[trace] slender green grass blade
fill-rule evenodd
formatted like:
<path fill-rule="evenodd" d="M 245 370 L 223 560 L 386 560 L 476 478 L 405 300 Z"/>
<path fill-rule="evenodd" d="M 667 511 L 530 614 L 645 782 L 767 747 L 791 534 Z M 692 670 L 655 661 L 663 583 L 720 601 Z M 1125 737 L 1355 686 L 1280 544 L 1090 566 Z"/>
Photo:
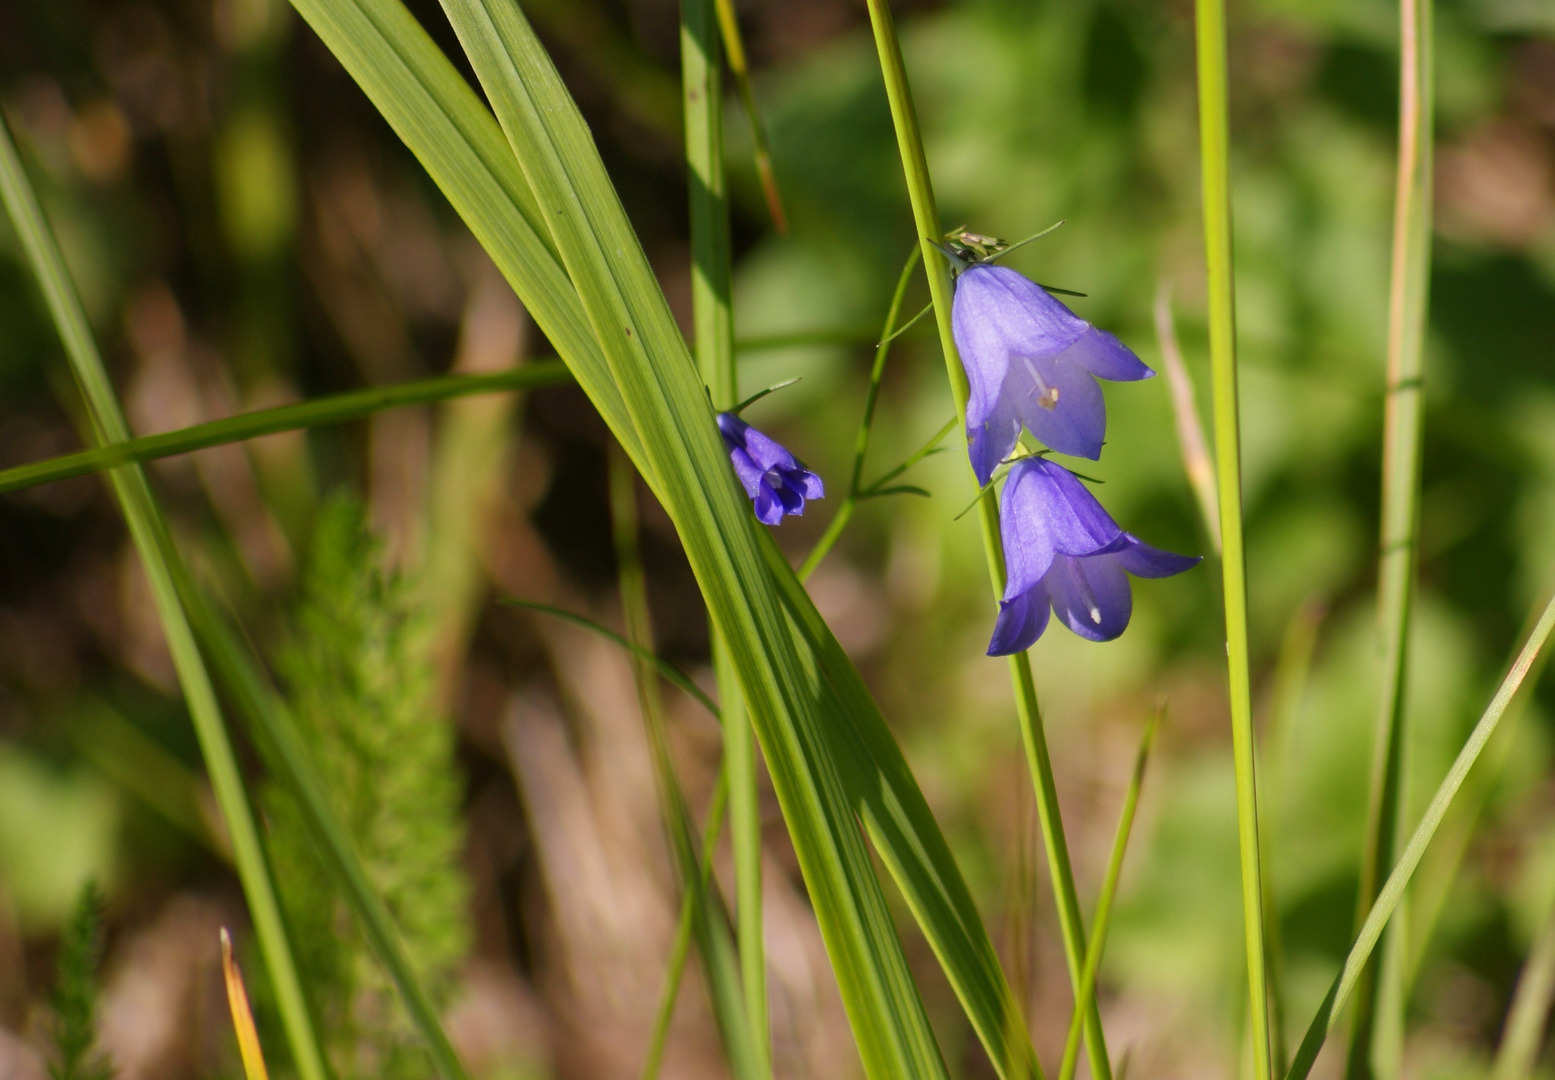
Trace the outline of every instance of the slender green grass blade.
<path fill-rule="evenodd" d="M 898 960 L 889 956 L 877 965 L 870 951 L 882 947 L 890 924 L 865 878 L 867 858 L 837 807 L 837 771 L 848 770 L 843 792 L 868 822 L 890 821 L 892 828 L 871 832 L 1001 1076 L 1025 1076 L 1031 1047 L 1008 1042 L 1005 1021 L 1016 1010 L 990 941 L 953 858 L 873 701 L 770 538 L 761 538 L 759 556 L 781 592 L 783 612 L 759 625 L 775 628 L 792 616 L 801 660 L 783 647 L 787 675 L 763 683 L 763 702 L 814 693 L 827 696 L 828 720 L 803 711 L 801 724 L 775 732 L 784 739 L 782 768 L 773 768 L 774 782 L 794 837 L 805 853 L 802 862 L 845 993 L 858 1024 L 889 1033 L 895 1026 L 895 1009 L 881 1002 L 906 999 L 904 1026 L 922 1046 L 921 1012 Z M 555 261 L 552 247 L 502 217 L 521 212 L 502 162 L 483 150 L 496 125 L 396 0 L 298 0 L 296 4 L 417 155 L 473 229 L 574 371 L 662 503 L 678 514 L 686 512 L 684 494 L 675 500 L 646 457 L 624 403 L 574 294 L 552 287 L 568 277 Z M 864 753 L 831 758 L 827 740 L 846 730 L 860 733 Z M 702 578 L 717 623 L 730 601 L 726 578 Z M 861 927 L 868 946 L 836 937 L 844 927 Z M 855 906 L 835 902 L 852 888 L 864 898 Z M 738 516 L 725 527 L 750 529 L 749 517 Z M 867 1029 L 861 1039 L 875 1045 L 876 1031 Z M 806 816 L 800 828 L 792 824 L 802 809 Z M 630 239 L 623 251 L 639 251 Z M 700 541 L 687 551 L 706 551 Z M 707 568 L 702 554 L 693 565 Z"/>
<path fill-rule="evenodd" d="M 824 760 L 824 728 L 838 719 L 826 708 L 763 571 L 753 517 L 733 478 L 703 387 L 581 116 L 521 12 L 506 0 L 447 0 L 446 10 L 537 198 L 548 226 L 594 330 L 637 438 L 644 471 L 676 526 L 718 631 L 727 642 L 789 826 L 866 1071 L 870 1076 L 945 1075 L 942 1060 L 852 816 L 847 790 Z"/>
<path fill-rule="evenodd" d="M 381 410 L 491 392 L 532 389 L 565 384 L 573 380 L 565 365 L 558 360 L 539 361 L 513 370 L 479 375 L 453 375 L 355 391 L 295 404 L 254 411 L 169 432 L 127 440 L 0 471 L 0 492 L 81 476 L 122 465 L 153 460 L 276 433 L 340 423 L 368 416 Z"/>
<path fill-rule="evenodd" d="M 1246 566 L 1243 532 L 1230 186 L 1227 51 L 1224 0 L 1196 0 L 1197 67 L 1204 226 L 1206 253 L 1218 506 L 1221 531 L 1222 571 L 1241 870 L 1242 900 L 1255 1080 L 1268 1080 L 1273 1066 L 1262 893 L 1263 889 L 1247 624 Z"/>
<path fill-rule="evenodd" d="M 1081 1041 L 1084 1012 L 1083 1003 L 1092 998 L 1106 941 L 1114 899 L 1136 812 L 1148 759 L 1161 716 L 1158 711 L 1151 719 L 1145 730 L 1128 787 L 1099 897 L 1079 989 L 1063 1051 L 1058 1080 L 1073 1080 Z"/>
<path fill-rule="evenodd" d="M 941 344 L 958 418 L 964 420 L 969 389 L 952 332 L 952 297 L 947 267 L 939 252 L 943 234 L 906 71 L 888 0 L 868 0 L 868 8 L 896 133 Z M 1072 988 L 1078 990 L 1087 945 L 1038 701 L 1028 655 L 1023 653 L 1007 658 L 1027 760 L 1037 798 L 1039 821 L 1056 897 L 1061 934 Z M 991 491 L 977 500 L 984 552 L 995 600 L 1002 596 L 1006 576 L 999 528 L 997 499 Z M 1098 1010 L 1093 1001 L 1086 1003 L 1086 1046 L 1090 1066 L 1095 1080 L 1111 1080 L 1111 1066 Z"/>
<path fill-rule="evenodd" d="M 1164 278 L 1157 289 L 1153 312 L 1165 381 L 1169 390 L 1180 451 L 1186 474 L 1198 504 L 1208 537 L 1218 554 L 1221 542 L 1218 505 L 1216 501 L 1215 466 L 1208 450 L 1192 381 L 1183 358 L 1175 328 L 1169 287 Z"/>
<path fill-rule="evenodd" d="M 373 950 L 397 988 L 409 1016 L 425 1040 L 434 1064 L 446 1080 L 469 1080 L 441 1024 L 437 1010 L 412 968 L 393 918 L 371 882 L 346 829 L 330 803 L 323 782 L 285 704 L 268 682 L 249 650 L 193 582 L 184 566 L 175 567 L 175 583 L 191 624 L 224 689 L 273 768 L 294 797 L 326 863 L 338 880 L 342 895 Z"/>
<path fill-rule="evenodd" d="M 1492 1069 L 1492 1080 L 1527 1080 L 1532 1076 L 1548 1020 L 1552 1000 L 1555 996 L 1555 908 L 1551 908 L 1520 974 Z"/>
<path fill-rule="evenodd" d="M 711 0 L 686 0 L 681 6 L 680 32 L 692 259 L 692 309 L 695 359 L 715 409 L 738 411 L 739 389 L 735 360 L 729 210 L 724 168 L 723 99 L 717 20 Z M 771 1075 L 762 889 L 762 847 L 756 743 L 726 642 L 715 628 L 710 635 L 715 675 L 725 712 L 725 761 L 730 780 L 730 821 L 736 885 L 736 928 L 743 995 L 749 1033 L 763 1075 Z"/>
<path fill-rule="evenodd" d="M 1401 63 L 1398 149 L 1389 306 L 1378 598 L 1383 662 L 1369 817 L 1357 899 L 1357 925 L 1364 919 L 1401 843 L 1406 815 L 1404 780 L 1408 741 L 1406 683 L 1419 522 L 1424 399 L 1422 382 L 1432 236 L 1433 56 L 1431 0 L 1400 0 Z M 1384 980 L 1374 966 L 1361 973 L 1346 1070 L 1348 1080 L 1366 1080 L 1375 1072 L 1389 1078 L 1397 1072 L 1404 994 L 1395 986 L 1389 1013 L 1379 1016 Z M 1403 957 L 1403 922 L 1391 923 L 1389 955 Z M 1401 974 L 1390 965 L 1389 977 Z"/>
<path fill-rule="evenodd" d="M 672 763 L 664 723 L 663 705 L 654 665 L 641 658 L 643 653 L 651 653 L 652 632 L 645 580 L 640 555 L 634 469 L 622 450 L 612 443 L 608 466 L 613 539 L 618 564 L 619 588 L 633 659 L 633 668 L 665 824 L 685 897 L 689 899 L 692 931 L 702 963 L 708 997 L 732 1073 L 739 1080 L 754 1080 L 763 1074 L 764 1065 L 753 1036 L 741 986 L 741 967 L 720 897 L 703 868 L 705 852 L 699 850 L 688 805 Z"/>
<path fill-rule="evenodd" d="M 672 947 L 643 1069 L 640 1074 L 641 1080 L 654 1080 L 658 1077 L 677 1000 L 692 942 L 695 895 L 688 891 L 683 897 Z M 711 880 L 712 857 L 727 806 L 729 785 L 727 767 L 721 764 L 706 818 L 701 849 L 708 854 L 703 862 L 701 888 L 705 890 Z"/>
<path fill-rule="evenodd" d="M 1448 810 L 1555 627 L 1555 597 L 1551 598 L 1433 797 L 1384 884 L 1323 1003 L 1311 1023 L 1287 1075 L 1287 1080 L 1305 1080 L 1328 1033 L 1336 1026 L 1343 1009 L 1388 922 Z"/>
<path fill-rule="evenodd" d="M 324 1061 L 242 777 L 205 664 L 179 599 L 167 553 L 172 544 L 150 488 L 137 465 L 115 469 L 109 477 L 141 561 L 206 764 L 212 787 L 227 827 L 238 872 L 298 1073 L 305 1080 L 325 1080 Z M 86 406 L 94 443 L 123 442 L 130 435 L 86 318 L 51 231 L 34 194 L 4 123 L 0 120 L 0 194 L 40 286 Z"/>
<path fill-rule="evenodd" d="M 730 69 L 735 81 L 739 98 L 752 131 L 755 165 L 775 230 L 779 235 L 787 234 L 787 221 L 772 164 L 766 128 L 756 102 L 737 16 L 732 0 L 715 0 L 717 19 Z"/>

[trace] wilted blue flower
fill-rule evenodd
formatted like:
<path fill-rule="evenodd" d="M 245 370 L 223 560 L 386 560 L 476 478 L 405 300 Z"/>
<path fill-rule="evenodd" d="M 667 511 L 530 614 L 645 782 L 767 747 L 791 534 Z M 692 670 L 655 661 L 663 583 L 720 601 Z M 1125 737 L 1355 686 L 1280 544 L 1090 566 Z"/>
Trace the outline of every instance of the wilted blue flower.
<path fill-rule="evenodd" d="M 1001 534 L 1007 569 L 1007 583 L 988 655 L 1008 655 L 1028 649 L 1046 629 L 1050 608 L 1077 635 L 1097 642 L 1117 638 L 1128 625 L 1133 607 L 1127 574 L 1153 578 L 1172 576 L 1196 565 L 1201 559 L 1157 550 L 1121 529 L 1073 473 L 1042 457 L 1023 458 L 1011 468 L 1001 507 Z"/>
<path fill-rule="evenodd" d="M 782 445 L 743 421 L 735 414 L 726 412 L 718 415 L 717 422 L 729 452 L 735 473 L 752 501 L 757 519 L 768 525 L 778 525 L 784 515 L 802 515 L 806 499 L 824 498 L 824 486 L 819 476 L 807 469 Z"/>
<path fill-rule="evenodd" d="M 953 333 L 971 386 L 966 419 L 970 458 L 980 483 L 987 484 L 995 468 L 1014 449 L 1022 424 L 1054 452 L 1098 459 L 1105 435 L 1105 405 L 1096 377 L 1119 381 L 1139 380 L 1155 374 L 1115 337 L 1078 317 L 1043 288 L 1011 269 L 976 263 L 957 276 L 953 308 Z"/>

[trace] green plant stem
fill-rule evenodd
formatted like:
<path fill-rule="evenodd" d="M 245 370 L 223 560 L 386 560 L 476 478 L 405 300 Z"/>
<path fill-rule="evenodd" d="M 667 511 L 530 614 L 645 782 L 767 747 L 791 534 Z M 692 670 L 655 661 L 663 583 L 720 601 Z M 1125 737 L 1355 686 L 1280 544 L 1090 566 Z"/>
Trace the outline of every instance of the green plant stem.
<path fill-rule="evenodd" d="M 948 375 L 958 416 L 964 420 L 969 389 L 951 328 L 952 292 L 947 266 L 935 245 L 943 235 L 901 50 L 887 0 L 868 0 L 868 9 L 882 69 Z M 1054 779 L 1028 654 L 1021 653 L 1008 658 L 1024 745 L 1037 797 L 1039 821 L 1054 887 L 1061 932 L 1072 988 L 1078 993 L 1086 950 L 1085 933 L 1064 833 Z M 997 500 L 991 494 L 978 504 L 984 551 L 996 600 L 1003 596 L 1005 568 L 1000 538 Z M 1095 1080 L 1110 1080 L 1112 1073 L 1095 998 L 1084 1002 L 1087 1057 Z"/>
<path fill-rule="evenodd" d="M 235 862 L 299 1075 L 304 1080 L 325 1080 L 324 1061 L 242 777 L 207 670 L 180 602 L 165 550 L 172 545 L 144 474 L 135 465 L 115 469 L 109 476 L 149 582 L 155 605 L 231 842 Z M 99 443 L 124 442 L 130 435 L 86 318 L 51 231 L 29 183 L 8 132 L 0 120 L 0 192 L 62 340 L 74 377 L 86 403 L 92 439 Z"/>
<path fill-rule="evenodd" d="M 570 383 L 573 379 L 562 362 L 551 358 L 506 371 L 477 375 L 451 375 L 344 393 L 295 404 L 258 410 L 151 436 L 135 438 L 0 471 L 0 492 L 68 479 L 131 463 L 140 463 L 271 434 L 345 422 L 368 416 L 382 410 L 492 392 L 533 389 Z"/>
<path fill-rule="evenodd" d="M 1433 128 L 1431 0 L 1400 0 L 1400 107 L 1389 304 L 1378 603 L 1383 662 L 1368 823 L 1357 901 L 1357 925 L 1364 919 L 1395 856 L 1407 815 L 1404 780 L 1408 746 L 1406 689 L 1411 615 L 1418 543 L 1423 419 L 1423 360 L 1431 253 Z M 1378 1016 L 1383 984 L 1399 977 L 1396 963 L 1383 973 L 1373 966 L 1361 974 L 1346 1070 L 1349 1080 L 1364 1080 L 1372 1074 L 1374 1060 L 1386 1076 L 1397 1071 L 1397 1046 L 1402 1030 L 1403 993 L 1395 986 L 1388 1015 Z M 1401 919 L 1391 923 L 1385 957 L 1403 958 L 1405 928 Z"/>
<path fill-rule="evenodd" d="M 685 153 L 689 176 L 694 354 L 716 410 L 732 410 L 739 399 L 738 373 L 735 364 L 729 212 L 723 153 L 723 103 L 718 20 L 712 0 L 684 0 L 681 6 L 681 48 L 686 140 Z M 730 824 L 735 867 L 736 932 L 747 1023 L 762 1075 L 771 1075 L 762 894 L 762 835 L 756 742 L 726 643 L 714 627 L 710 632 L 714 669 L 724 713 L 725 760 L 730 778 Z M 754 121 L 754 100 L 747 100 Z M 773 204 L 780 221 L 782 209 Z"/>
<path fill-rule="evenodd" d="M 884 370 L 900 311 L 913 271 L 922 257 L 920 250 L 915 246 L 900 275 L 890 304 L 879 344 L 876 349 L 863 416 L 855 441 L 855 454 L 847 492 L 839 508 L 797 572 L 799 579 L 805 581 L 833 547 L 851 519 L 862 494 L 862 477 Z"/>
<path fill-rule="evenodd" d="M 1520 973 L 1492 1070 L 1492 1080 L 1527 1080 L 1533 1073 L 1549 1016 L 1552 997 L 1555 997 L 1555 908 L 1551 908 Z"/>
<path fill-rule="evenodd" d="M 1285 1079 L 1305 1080 L 1328 1034 L 1336 1024 L 1375 947 L 1445 815 L 1548 640 L 1555 627 L 1555 597 L 1550 598 L 1493 697 L 1437 789 L 1389 875 L 1347 955 L 1344 964 L 1313 1019 Z"/>
<path fill-rule="evenodd" d="M 1243 533 L 1230 192 L 1227 51 L 1224 0 L 1196 0 L 1197 61 L 1204 227 L 1206 254 L 1218 504 L 1221 527 L 1226 641 L 1236 783 L 1242 895 L 1255 1080 L 1268 1080 L 1272 1066 L 1265 945 L 1247 618 L 1246 573 Z"/>
<path fill-rule="evenodd" d="M 641 1080 L 656 1080 L 660 1069 L 692 941 L 695 896 L 688 892 L 683 896 L 675 934 L 647 1054 L 641 1074 Z M 703 860 L 701 887 L 705 891 L 711 881 L 712 865 L 711 854 L 716 845 L 728 802 L 729 784 L 726 760 L 721 764 L 708 810 L 703 835 L 702 849 L 708 856 Z"/>
<path fill-rule="evenodd" d="M 755 165 L 775 231 L 781 235 L 787 234 L 787 222 L 773 168 L 766 129 L 756 103 L 737 17 L 732 0 L 714 0 L 718 22 L 728 63 L 736 85 L 738 94 L 752 131 Z"/>
<path fill-rule="evenodd" d="M 1125 798 L 1098 901 L 1090 941 L 1088 945 L 1078 998 L 1082 1001 L 1090 1000 L 1094 993 L 1123 862 L 1136 812 L 1148 759 L 1161 716 L 1159 712 L 1151 718 L 1143 736 Z M 1077 1062 L 1082 1029 L 1083 1010 L 1076 1008 L 1073 1012 L 1063 1051 L 1058 1080 L 1073 1080 Z"/>
<path fill-rule="evenodd" d="M 698 946 L 710 1003 L 733 1075 L 739 1080 L 758 1080 L 764 1068 L 752 1036 L 740 985 L 740 973 L 721 900 L 704 868 L 708 860 L 706 850 L 697 848 L 689 808 L 672 762 L 655 666 L 643 657 L 652 651 L 652 632 L 645 577 L 640 555 L 635 469 L 620 445 L 612 443 L 609 460 L 609 483 L 613 539 L 618 566 L 620 597 L 629 640 L 634 646 L 632 664 L 665 825 L 682 883 L 683 901 L 689 901 L 692 935 Z"/>

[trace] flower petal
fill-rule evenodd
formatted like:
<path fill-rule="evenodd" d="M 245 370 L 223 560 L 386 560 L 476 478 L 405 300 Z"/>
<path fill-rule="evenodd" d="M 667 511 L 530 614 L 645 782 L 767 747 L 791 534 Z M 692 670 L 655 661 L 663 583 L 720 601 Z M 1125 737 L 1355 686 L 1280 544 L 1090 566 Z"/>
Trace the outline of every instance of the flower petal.
<path fill-rule="evenodd" d="M 1050 608 L 1048 594 L 1039 582 L 1032 588 L 1012 599 L 1001 602 L 999 615 L 987 652 L 991 656 L 1011 655 L 1026 650 L 1040 638 L 1049 620 Z"/>
<path fill-rule="evenodd" d="M 1113 556 L 1122 568 L 1135 576 L 1143 578 L 1164 578 L 1186 571 L 1202 561 L 1202 556 L 1184 556 L 1158 549 L 1139 540 L 1131 534 L 1125 533 L 1126 542 Z"/>
<path fill-rule="evenodd" d="M 1129 623 L 1132 609 L 1132 596 L 1127 576 L 1113 553 L 1085 558 L 1057 557 L 1044 580 L 1056 615 L 1077 635 L 1092 641 L 1110 641 L 1121 635 Z"/>
<path fill-rule="evenodd" d="M 980 485 L 986 485 L 995 470 L 1015 448 L 1021 428 L 1021 422 L 1011 396 L 1005 395 L 998 398 L 990 414 L 975 421 L 970 404 L 967 415 L 968 454 Z"/>
<path fill-rule="evenodd" d="M 779 525 L 784 514 L 784 507 L 778 496 L 769 488 L 764 483 L 753 497 L 754 511 L 758 520 L 767 525 L 772 526 Z"/>
<path fill-rule="evenodd" d="M 783 474 L 777 483 L 773 486 L 773 490 L 782 507 L 785 514 L 792 515 L 802 515 L 805 501 L 802 491 L 793 485 L 788 474 Z"/>
<path fill-rule="evenodd" d="M 1095 378 L 1082 367 L 1061 359 L 1025 356 L 1013 357 L 1007 381 L 1007 392 L 1022 421 L 1035 437 L 1056 452 L 1097 460 L 1104 442 L 1106 420 L 1104 399 Z M 1050 395 L 1056 391 L 1056 402 Z"/>
<path fill-rule="evenodd" d="M 1061 355 L 1060 360 L 1078 365 L 1097 377 L 1115 381 L 1134 381 L 1152 377 L 1156 373 L 1147 366 L 1125 345 L 1111 333 L 1090 326 Z"/>
<path fill-rule="evenodd" d="M 788 478 L 806 499 L 820 499 L 825 497 L 824 485 L 820 477 L 815 473 L 802 467 Z"/>
<path fill-rule="evenodd" d="M 1086 487 L 1072 473 L 1046 458 L 1025 458 L 1012 466 L 1003 494 L 1001 510 L 1001 536 L 1007 568 L 1006 600 L 1030 589 L 1046 574 L 1056 555 L 1093 555 L 1116 543 L 1123 533 Z"/>
<path fill-rule="evenodd" d="M 755 464 L 743 447 L 735 446 L 730 449 L 731 464 L 748 497 L 755 498 L 762 487 L 762 481 L 765 471 Z"/>
<path fill-rule="evenodd" d="M 786 470 L 799 468 L 798 462 L 788 450 L 775 440 L 753 427 L 746 425 L 744 436 L 744 446 L 754 462 L 764 470 L 775 468 Z"/>

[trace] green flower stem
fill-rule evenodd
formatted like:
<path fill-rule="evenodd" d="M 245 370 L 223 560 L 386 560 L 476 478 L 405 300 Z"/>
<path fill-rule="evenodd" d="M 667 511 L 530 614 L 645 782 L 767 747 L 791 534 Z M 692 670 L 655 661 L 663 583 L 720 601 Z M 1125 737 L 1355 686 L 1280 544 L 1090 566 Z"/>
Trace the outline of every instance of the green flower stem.
<path fill-rule="evenodd" d="M 1423 368 L 1432 232 L 1433 62 L 1431 0 L 1400 0 L 1400 113 L 1390 284 L 1378 597 L 1383 657 L 1383 672 L 1367 834 L 1357 901 L 1357 923 L 1364 919 L 1396 854 L 1407 813 L 1404 785 L 1408 732 L 1405 692 L 1418 539 L 1423 419 Z M 1354 1080 L 1371 1076 L 1374 1056 L 1387 1075 L 1396 1072 L 1405 998 L 1399 986 L 1384 994 L 1383 986 L 1399 980 L 1406 930 L 1402 920 L 1393 921 L 1384 953 L 1386 971 L 1371 967 L 1362 973 L 1345 1074 Z M 1387 1002 L 1386 1016 L 1377 1012 Z"/>
<path fill-rule="evenodd" d="M 1158 712 L 1150 721 L 1143 736 L 1125 798 L 1096 909 L 1093 929 L 1086 956 L 1078 998 L 1083 1002 L 1093 996 L 1123 862 L 1136 812 L 1147 763 L 1160 718 Z M 1077 1063 L 1082 1027 L 1083 1010 L 1076 1008 L 1073 1013 L 1064 1048 L 1058 1080 L 1073 1080 Z"/>
<path fill-rule="evenodd" d="M 1313 1019 L 1286 1076 L 1286 1080 L 1306 1080 L 1321 1047 L 1338 1020 L 1393 912 L 1398 906 L 1411 879 L 1454 800 L 1538 658 L 1555 627 L 1555 597 L 1551 598 L 1439 787 L 1391 871 L 1329 991 Z"/>
<path fill-rule="evenodd" d="M 821 536 L 797 572 L 799 579 L 805 581 L 833 547 L 851 519 L 862 494 L 862 477 L 880 388 L 896 325 L 911 276 L 922 256 L 916 246 L 902 270 L 890 304 L 872 368 L 863 417 L 856 438 L 854 461 L 846 496 Z"/>
<path fill-rule="evenodd" d="M 298 973 L 256 824 L 210 678 L 177 593 L 174 575 L 165 553 L 172 544 L 146 479 L 137 466 L 116 468 L 109 476 L 151 587 L 152 594 L 228 834 L 258 941 L 272 984 L 296 1068 L 302 1080 L 326 1080 L 324 1058 Z M 68 272 L 5 126 L 0 121 L 0 193 L 42 291 L 87 408 L 93 440 L 100 443 L 124 442 L 129 431 Z"/>
<path fill-rule="evenodd" d="M 868 7 L 891 110 L 947 370 L 958 416 L 964 419 L 969 388 L 951 328 L 952 294 L 947 265 L 935 245 L 943 235 L 901 50 L 887 0 L 868 0 Z M 1060 926 L 1072 987 L 1078 993 L 1086 949 L 1085 932 L 1062 824 L 1057 793 L 1028 655 L 1021 653 L 1008 658 L 1023 739 L 1036 793 L 1040 825 L 1056 896 Z M 996 497 L 991 494 L 977 502 L 984 549 L 995 598 L 1002 598 L 1005 576 Z M 1086 1013 L 1085 1032 L 1089 1063 L 1095 1080 L 1110 1080 L 1112 1073 L 1095 998 L 1082 1003 Z"/>
<path fill-rule="evenodd" d="M 657 1080 L 692 941 L 693 922 L 695 897 L 688 891 L 683 899 L 648 1050 L 640 1080 Z M 720 767 L 707 814 L 703 835 L 702 850 L 709 854 L 715 848 L 728 802 L 729 777 L 726 758 Z M 703 860 L 701 886 L 705 892 L 711 880 L 712 864 L 710 856 Z"/>
<path fill-rule="evenodd" d="M 723 104 L 718 18 L 711 0 L 686 0 L 682 5 L 681 43 L 687 165 L 689 174 L 692 263 L 692 301 L 695 357 L 716 409 L 731 410 L 739 400 L 731 301 L 732 281 L 728 202 L 723 160 Z M 724 711 L 725 758 L 730 778 L 730 822 L 735 868 L 736 934 L 748 1027 L 761 1075 L 771 1075 L 762 901 L 762 837 L 756 741 L 726 644 L 715 628 L 710 632 L 715 674 Z"/>
<path fill-rule="evenodd" d="M 1256 786 L 1256 775 L 1247 626 L 1246 574 L 1242 513 L 1230 192 L 1227 54 L 1224 0 L 1196 0 L 1196 17 L 1201 156 L 1218 501 L 1221 526 L 1225 617 L 1243 905 L 1255 1080 L 1268 1080 L 1272 1066 Z"/>
<path fill-rule="evenodd" d="M 491 392 L 533 389 L 570 383 L 572 378 L 562 361 L 550 359 L 495 373 L 476 375 L 451 375 L 344 393 L 295 404 L 258 410 L 165 433 L 117 442 L 0 471 L 0 492 L 68 479 L 130 463 L 140 463 L 270 434 L 346 422 L 387 409 Z"/>

